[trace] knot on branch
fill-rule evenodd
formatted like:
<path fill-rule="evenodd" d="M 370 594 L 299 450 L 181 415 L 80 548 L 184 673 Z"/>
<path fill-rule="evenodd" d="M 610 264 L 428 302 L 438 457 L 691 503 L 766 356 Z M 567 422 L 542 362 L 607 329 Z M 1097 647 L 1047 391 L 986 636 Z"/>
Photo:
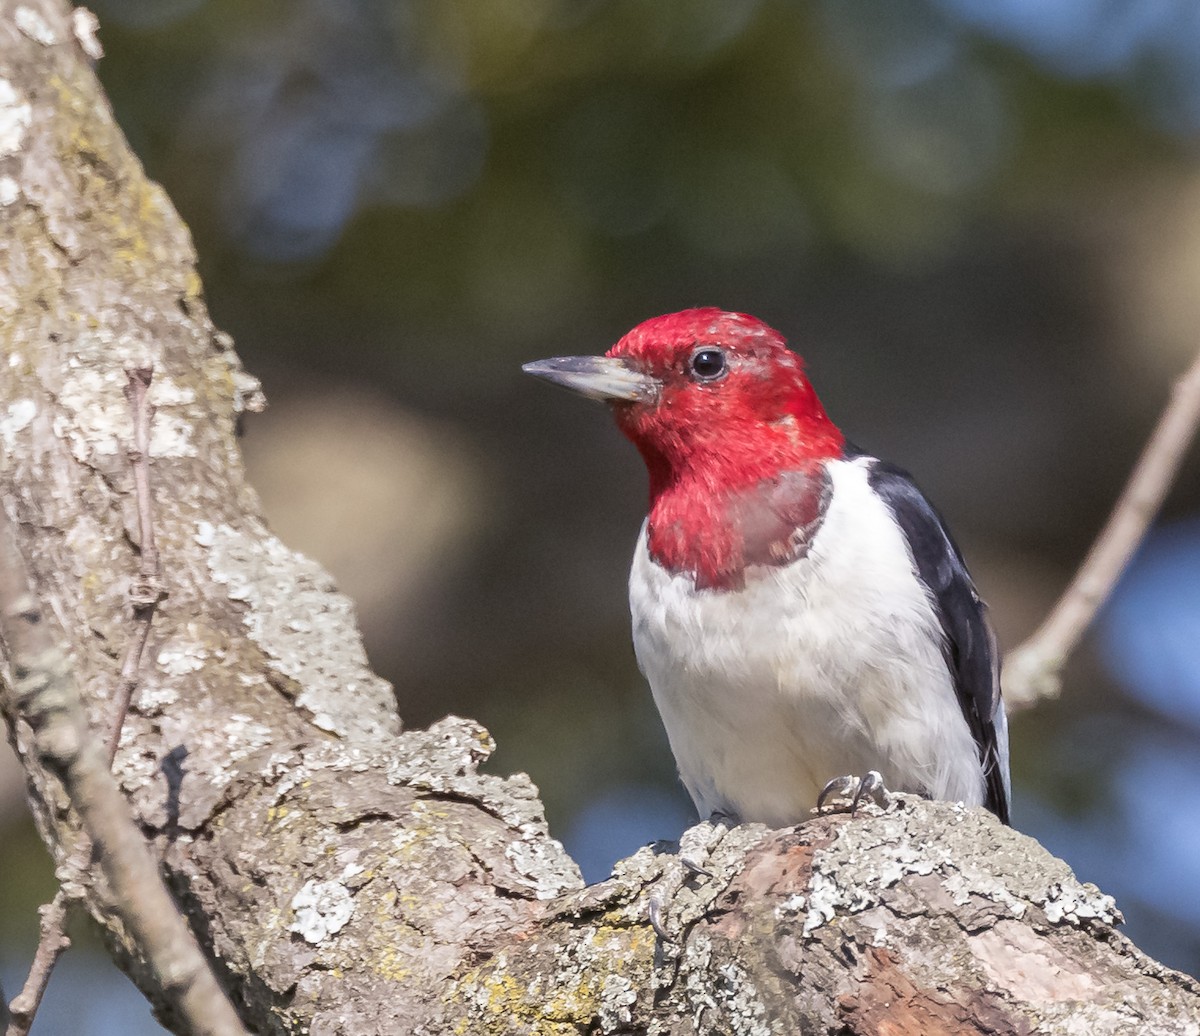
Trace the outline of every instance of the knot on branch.
<path fill-rule="evenodd" d="M 141 575 L 131 583 L 129 590 L 129 599 L 135 613 L 154 608 L 169 596 L 169 592 L 164 582 L 154 576 L 147 577 Z"/>

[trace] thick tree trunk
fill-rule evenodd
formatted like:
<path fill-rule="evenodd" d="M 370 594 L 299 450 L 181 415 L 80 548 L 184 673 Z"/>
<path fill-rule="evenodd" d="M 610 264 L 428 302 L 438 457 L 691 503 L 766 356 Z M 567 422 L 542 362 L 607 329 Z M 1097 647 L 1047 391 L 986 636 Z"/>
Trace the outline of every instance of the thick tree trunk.
<path fill-rule="evenodd" d="M 790 831 L 694 829 L 712 876 L 687 876 L 668 846 L 641 850 L 602 884 L 588 888 L 548 830 L 529 779 L 478 774 L 492 741 L 474 722 L 450 718 L 428 730 L 403 733 L 391 688 L 368 669 L 350 605 L 316 564 L 286 548 L 263 524 L 236 447 L 235 424 L 259 391 L 205 311 L 189 236 L 162 190 L 147 180 L 117 129 L 74 32 L 70 9 L 56 0 L 0 0 L 0 426 L 2 495 L 39 597 L 72 655 L 95 729 L 108 727 L 130 620 L 127 591 L 138 569 L 138 524 L 127 452 L 132 428 L 123 394 L 127 367 L 154 366 L 152 464 L 157 537 L 169 596 L 154 619 L 147 666 L 122 735 L 114 769 L 178 899 L 248 1025 L 264 1033 L 892 1033 L 1200 1033 L 1200 987 L 1143 956 L 1117 932 L 1114 904 L 1031 841 L 979 811 L 903 799 L 886 815 L 819 818 Z M 28 772 L 31 807 L 46 842 L 63 862 L 79 830 L 56 778 L 40 767 L 7 685 L 3 701 L 12 739 Z M 120 961 L 153 1002 L 163 1002 L 157 979 L 93 886 L 81 892 Z M 659 895 L 674 942 L 659 940 L 648 923 L 648 897 Z"/>

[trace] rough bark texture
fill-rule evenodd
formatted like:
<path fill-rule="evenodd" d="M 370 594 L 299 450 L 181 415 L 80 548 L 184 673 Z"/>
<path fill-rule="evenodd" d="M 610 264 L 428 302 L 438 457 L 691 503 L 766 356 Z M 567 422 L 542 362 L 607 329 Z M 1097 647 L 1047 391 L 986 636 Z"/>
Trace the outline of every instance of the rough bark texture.
<path fill-rule="evenodd" d="M 235 424 L 259 391 L 206 313 L 187 229 L 126 148 L 72 29 L 71 10 L 55 0 L 0 0 L 0 430 L 2 503 L 19 522 L 20 546 L 42 599 L 74 656 L 95 728 L 106 726 L 131 623 L 126 590 L 137 572 L 138 529 L 127 451 L 132 428 L 122 392 L 126 367 L 154 365 L 153 469 L 157 536 L 169 595 L 154 621 L 147 669 L 126 723 L 114 768 L 176 894 L 249 1025 L 264 1033 L 913 1033 L 1200 1033 L 1200 987 L 1152 962 L 1114 931 L 1115 906 L 1033 842 L 981 812 L 902 799 L 890 813 L 814 820 L 793 831 L 693 829 L 688 838 L 708 845 L 711 876 L 687 878 L 666 845 L 640 851 L 600 885 L 584 889 L 576 867 L 549 835 L 530 780 L 479 774 L 492 742 L 478 725 L 451 717 L 427 731 L 403 733 L 391 688 L 368 670 L 350 605 L 316 564 L 286 548 L 262 523 L 235 444 Z M 39 828 L 60 861 L 74 844 L 76 826 L 55 778 L 38 768 L 5 697 L 11 737 L 28 770 L 30 799 Z M 155 980 L 95 894 L 83 890 L 118 959 L 154 1002 Z M 648 895 L 658 889 L 675 943 L 659 941 L 647 922 Z"/>

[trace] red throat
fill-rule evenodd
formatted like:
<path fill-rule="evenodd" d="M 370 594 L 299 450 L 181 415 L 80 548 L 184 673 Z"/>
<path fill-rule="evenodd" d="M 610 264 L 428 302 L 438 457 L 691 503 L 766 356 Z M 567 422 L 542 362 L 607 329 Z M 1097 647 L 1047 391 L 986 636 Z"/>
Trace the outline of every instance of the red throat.
<path fill-rule="evenodd" d="M 663 383 L 656 403 L 614 405 L 618 426 L 639 447 L 650 478 L 650 550 L 656 561 L 673 571 L 691 573 L 699 584 L 718 589 L 740 584 L 749 560 L 744 521 L 747 504 L 758 493 L 770 500 L 783 475 L 813 475 L 813 493 L 819 493 L 819 472 L 825 461 L 841 455 L 845 439 L 826 414 L 803 371 L 801 359 L 789 350 L 781 335 L 753 317 L 711 309 L 698 309 L 656 318 L 632 330 L 608 353 L 634 362 Z M 724 374 L 710 382 L 699 381 L 689 367 L 699 348 L 719 349 L 728 365 Z"/>

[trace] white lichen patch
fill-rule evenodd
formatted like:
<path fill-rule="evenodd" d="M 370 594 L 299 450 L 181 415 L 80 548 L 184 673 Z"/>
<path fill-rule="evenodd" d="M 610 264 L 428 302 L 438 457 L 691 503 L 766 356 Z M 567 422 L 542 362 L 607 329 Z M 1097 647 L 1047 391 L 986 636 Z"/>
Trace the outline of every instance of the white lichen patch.
<path fill-rule="evenodd" d="M 794 893 L 779 901 L 774 910 L 774 914 L 777 920 L 782 920 L 794 916 L 806 908 L 807 904 L 807 897 L 800 893 Z"/>
<path fill-rule="evenodd" d="M 688 1002 L 693 1011 L 694 1027 L 699 1031 L 701 1018 L 706 1010 L 716 1010 L 717 1003 L 713 996 L 713 986 L 709 973 L 712 957 L 712 940 L 706 932 L 699 932 L 686 942 L 684 949 L 688 964 L 685 970 L 685 991 Z"/>
<path fill-rule="evenodd" d="M 180 386 L 171 379 L 161 374 L 156 373 L 147 393 L 147 399 L 153 405 L 159 408 L 188 405 L 195 402 L 196 394 L 193 389 Z"/>
<path fill-rule="evenodd" d="M 713 962 L 721 956 L 714 953 L 710 937 L 705 933 L 698 933 L 689 939 L 685 949 L 685 993 L 692 1012 L 693 1027 L 698 1031 L 729 1032 L 745 1036 L 773 1036 L 771 1014 L 756 994 L 756 984 L 735 960 L 717 964 Z M 712 1013 L 718 1014 L 719 1021 L 714 1020 Z"/>
<path fill-rule="evenodd" d="M 76 41 L 86 56 L 95 62 L 103 57 L 103 49 L 98 37 L 100 25 L 98 18 L 93 12 L 84 7 L 78 7 L 73 10 L 71 18 L 71 28 Z"/>
<path fill-rule="evenodd" d="M 147 394 L 147 399 L 157 409 L 151 429 L 150 453 L 155 457 L 189 457 L 197 455 L 197 450 L 193 442 L 194 424 L 187 416 L 170 412 L 175 408 L 186 407 L 195 402 L 196 392 L 190 388 L 182 387 L 166 376 L 156 373 Z"/>
<path fill-rule="evenodd" d="M 294 896 L 291 903 L 295 916 L 288 930 L 299 934 L 309 943 L 315 945 L 341 930 L 352 918 L 355 906 L 352 894 L 345 885 L 337 881 L 318 882 L 310 879 Z"/>
<path fill-rule="evenodd" d="M 75 361 L 64 374 L 58 393 L 59 402 L 64 412 L 57 415 L 54 422 L 54 433 L 67 441 L 73 456 L 82 463 L 86 463 L 94 456 L 115 456 L 132 437 L 132 423 L 122 391 L 126 380 L 123 370 L 118 368 L 102 369 L 81 366 Z"/>
<path fill-rule="evenodd" d="M 29 6 L 21 5 L 16 10 L 14 17 L 14 22 L 18 30 L 28 38 L 44 46 L 53 46 L 60 42 L 59 36 L 39 12 Z"/>
<path fill-rule="evenodd" d="M 17 201 L 21 195 L 20 187 L 16 179 L 8 175 L 0 176 L 0 208 L 8 207 Z"/>
<path fill-rule="evenodd" d="M 632 1021 L 632 1008 L 637 999 L 637 992 L 632 982 L 623 976 L 615 973 L 606 976 L 601 988 L 598 1015 L 602 1033 L 625 1031 Z"/>
<path fill-rule="evenodd" d="M 908 875 L 928 875 L 951 862 L 949 848 L 941 844 L 911 841 L 905 837 L 905 817 L 898 815 L 885 815 L 844 825 L 831 845 L 815 853 L 803 934 L 807 936 L 841 912 L 854 913 L 863 911 L 878 903 L 881 893 Z"/>
<path fill-rule="evenodd" d="M 505 848 L 505 855 L 539 900 L 548 900 L 580 885 L 580 876 L 577 868 L 567 855 L 561 844 L 556 840 L 543 836 L 538 838 L 523 838 L 512 842 Z"/>
<path fill-rule="evenodd" d="M 206 548 L 212 546 L 215 541 L 215 527 L 211 522 L 205 521 L 199 521 L 196 527 L 196 531 L 193 538 L 198 545 Z"/>
<path fill-rule="evenodd" d="M 954 813 L 953 822 L 937 840 L 920 838 L 909 827 L 913 815 L 903 810 L 840 825 L 833 841 L 814 852 L 804 935 L 808 936 L 839 914 L 860 913 L 879 904 L 886 890 L 909 876 L 936 876 L 944 892 L 958 908 L 975 899 L 997 903 L 1009 917 L 1022 918 L 1032 905 L 1041 908 L 1050 924 L 1120 923 L 1114 900 L 1091 885 L 1078 882 L 1068 867 L 1045 852 L 1030 852 L 1029 842 L 982 811 L 942 802 L 929 807 Z"/>
<path fill-rule="evenodd" d="M 233 377 L 235 390 L 234 401 L 234 414 L 248 413 L 261 413 L 266 409 L 267 401 L 261 381 L 256 377 L 238 366 L 233 371 Z"/>
<path fill-rule="evenodd" d="M 17 434 L 29 427 L 37 413 L 37 405 L 32 399 L 21 399 L 10 404 L 4 414 L 0 419 L 0 440 L 7 451 L 11 451 L 15 448 Z"/>
<path fill-rule="evenodd" d="M 1110 925 L 1118 923 L 1122 918 L 1114 899 L 1091 884 L 1072 884 L 1067 886 L 1055 881 L 1048 889 L 1048 896 L 1041 904 L 1048 920 L 1054 924 L 1065 922 L 1077 924 L 1084 920 L 1094 919 Z"/>
<path fill-rule="evenodd" d="M 1015 918 L 1023 917 L 1029 904 L 1013 896 L 1003 884 L 978 872 L 967 875 L 957 869 L 944 874 L 942 885 L 956 906 L 962 906 L 967 904 L 972 894 L 982 894 L 993 901 L 1003 904 L 1008 912 Z"/>
<path fill-rule="evenodd" d="M 132 418 L 124 393 L 128 378 L 125 369 L 154 365 L 145 344 L 131 337 L 122 337 L 110 342 L 96 341 L 93 345 L 101 359 L 94 362 L 74 357 L 68 363 L 57 391 L 60 412 L 54 420 L 54 433 L 67 441 L 75 458 L 84 464 L 96 458 L 115 456 L 125 451 L 132 442 Z M 194 402 L 194 390 L 179 387 L 166 375 L 156 374 L 147 397 L 157 408 L 151 427 L 150 453 L 152 457 L 194 457 L 198 452 L 193 441 L 193 425 L 186 415 L 173 412 Z"/>
<path fill-rule="evenodd" d="M 209 653 L 200 645 L 192 641 L 172 641 L 162 647 L 156 657 L 156 663 L 163 672 L 171 676 L 183 676 L 203 669 Z"/>
<path fill-rule="evenodd" d="M 17 154 L 23 147 L 27 132 L 32 122 L 32 106 L 15 88 L 10 81 L 0 78 L 0 157 Z"/>
<path fill-rule="evenodd" d="M 180 696 L 175 688 L 168 686 L 141 686 L 138 691 L 136 702 L 137 711 L 144 715 L 155 715 L 160 714 L 170 707 L 178 703 Z"/>
<path fill-rule="evenodd" d="M 337 734 L 341 732 L 338 721 L 330 714 L 323 712 L 317 712 L 312 714 L 311 721 L 317 728 L 329 733 Z"/>
<path fill-rule="evenodd" d="M 310 765 L 314 768 L 344 770 L 359 773 L 383 766 L 389 757 L 388 753 L 374 750 L 367 751 L 356 745 L 343 742 L 328 742 L 308 747 L 304 754 L 305 766 Z"/>
<path fill-rule="evenodd" d="M 273 668 L 295 682 L 299 688 L 296 704 L 313 716 L 320 716 L 323 728 L 339 735 L 377 740 L 394 734 L 395 718 L 391 686 L 371 673 L 356 626 L 353 603 L 337 590 L 329 574 L 315 562 L 289 549 L 258 522 L 250 522 L 244 532 L 225 523 L 196 533 L 209 541 L 208 565 L 214 580 L 226 586 L 229 598 L 247 604 L 243 619 L 249 638 L 261 649 Z"/>
<path fill-rule="evenodd" d="M 238 760 L 272 743 L 275 733 L 272 728 L 247 715 L 235 713 L 228 716 L 223 722 L 223 736 L 227 744 L 234 746 L 235 751 L 226 762 L 215 764 L 207 776 L 212 785 L 219 788 L 225 787 L 238 769 Z"/>
<path fill-rule="evenodd" d="M 557 840 L 550 838 L 536 787 L 524 773 L 505 778 L 477 773 L 477 767 L 496 747 L 488 731 L 472 720 L 449 716 L 423 730 L 407 732 L 391 743 L 387 766 L 387 782 L 442 797 L 475 802 L 510 830 L 498 829 L 492 837 L 504 838 L 504 854 L 509 867 L 502 880 L 514 888 L 527 889 L 539 900 L 548 900 L 584 884 L 577 866 Z M 413 812 L 443 808 L 436 798 L 414 803 Z M 405 832 L 398 836 L 397 849 L 405 852 L 417 836 Z"/>
<path fill-rule="evenodd" d="M 165 413 L 160 410 L 156 415 L 151 430 L 150 456 L 155 457 L 193 457 L 199 453 L 193 442 L 194 426 L 190 420 L 181 416 Z"/>
<path fill-rule="evenodd" d="M 420 841 L 424 836 L 422 832 L 409 827 L 404 827 L 397 830 L 392 839 L 392 845 L 397 855 L 403 856 L 409 847 Z"/>
<path fill-rule="evenodd" d="M 427 787 L 433 790 L 458 790 L 451 784 L 455 778 L 476 775 L 477 767 L 495 751 L 495 743 L 487 729 L 475 721 L 455 716 L 447 716 L 433 724 L 427 730 L 409 732 L 403 736 L 388 769 L 388 782 L 394 785 L 406 784 Z"/>
<path fill-rule="evenodd" d="M 122 787 L 128 792 L 149 787 L 161 779 L 161 763 L 157 757 L 137 750 L 138 732 L 132 723 L 126 722 L 121 732 L 118 752 L 114 766 L 114 771 L 120 774 Z"/>
<path fill-rule="evenodd" d="M 748 1036 L 775 1036 L 771 1020 L 771 1014 L 756 993 L 757 985 L 736 961 L 729 961 L 717 967 L 718 980 L 715 984 L 715 991 L 721 1008 L 729 1018 L 731 1031 Z"/>
<path fill-rule="evenodd" d="M 865 896 L 860 894 L 857 902 L 847 901 L 843 890 L 834 879 L 822 873 L 814 872 L 810 881 L 810 894 L 808 898 L 808 908 L 802 934 L 808 936 L 819 927 L 835 917 L 840 907 L 852 912 L 856 909 L 864 909 L 870 902 Z"/>

